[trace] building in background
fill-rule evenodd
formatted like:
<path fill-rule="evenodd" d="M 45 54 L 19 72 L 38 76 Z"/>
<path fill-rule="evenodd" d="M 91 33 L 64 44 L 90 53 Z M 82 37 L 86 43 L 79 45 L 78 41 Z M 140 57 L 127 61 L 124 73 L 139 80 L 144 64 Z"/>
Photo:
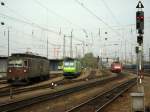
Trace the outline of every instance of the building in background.
<path fill-rule="evenodd" d="M 7 74 L 7 67 L 8 63 L 7 65 L 8 61 L 7 63 L 8 57 L 0 56 L 0 79 L 5 78 L 6 78 Z"/>

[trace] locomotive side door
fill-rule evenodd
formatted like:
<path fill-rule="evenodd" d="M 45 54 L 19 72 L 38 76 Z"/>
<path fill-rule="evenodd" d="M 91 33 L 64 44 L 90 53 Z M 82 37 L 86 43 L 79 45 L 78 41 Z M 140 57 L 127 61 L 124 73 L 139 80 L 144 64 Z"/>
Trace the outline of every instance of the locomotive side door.
<path fill-rule="evenodd" d="M 42 77 L 44 70 L 42 69 L 44 69 L 43 65 L 43 61 L 40 61 L 40 74 Z"/>

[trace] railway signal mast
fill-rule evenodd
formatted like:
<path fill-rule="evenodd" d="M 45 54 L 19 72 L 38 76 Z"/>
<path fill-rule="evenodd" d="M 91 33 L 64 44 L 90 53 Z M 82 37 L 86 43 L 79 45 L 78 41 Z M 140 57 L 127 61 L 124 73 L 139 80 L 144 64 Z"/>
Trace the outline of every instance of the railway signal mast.
<path fill-rule="evenodd" d="M 138 34 L 137 37 L 137 42 L 138 44 L 136 54 L 137 52 L 137 70 L 138 80 L 138 84 L 142 84 L 143 72 L 143 42 L 144 28 L 144 11 L 142 10 L 144 7 L 141 1 L 139 1 L 138 5 L 135 7 L 139 10 L 136 12 L 136 29 Z"/>
<path fill-rule="evenodd" d="M 139 1 L 137 6 L 135 7 L 139 10 L 136 13 L 136 24 L 137 36 L 137 40 L 138 46 L 136 46 L 137 62 L 137 92 L 131 93 L 130 96 L 132 97 L 131 100 L 131 112 L 145 112 L 144 94 L 144 86 L 142 85 L 143 73 L 143 43 L 144 27 L 144 11 L 141 10 L 144 8 L 144 7 L 141 1 Z"/>

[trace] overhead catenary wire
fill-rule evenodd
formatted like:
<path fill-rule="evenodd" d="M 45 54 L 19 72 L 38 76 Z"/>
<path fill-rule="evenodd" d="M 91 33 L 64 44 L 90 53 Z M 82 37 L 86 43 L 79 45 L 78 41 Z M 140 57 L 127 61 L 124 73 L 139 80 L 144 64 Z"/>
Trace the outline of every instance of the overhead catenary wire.
<path fill-rule="evenodd" d="M 30 34 L 24 32 L 15 28 L 12 28 L 17 32 L 19 32 L 23 34 L 24 35 L 31 37 L 35 37 L 35 39 L 34 43 L 35 41 L 42 42 L 46 43 L 46 38 L 44 42 L 44 40 L 39 40 L 41 39 L 37 37 L 39 36 L 37 36 Z M 51 42 L 47 42 L 51 45 L 54 46 L 63 46 L 60 44 L 56 44 Z"/>
<path fill-rule="evenodd" d="M 16 11 L 9 7 L 5 4 L 5 6 L 11 12 L 17 16 L 19 16 L 19 18 L 21 17 L 22 19 L 19 19 L 14 17 L 9 16 L 9 19 L 11 17 L 11 19 L 17 20 L 18 21 L 18 20 L 23 23 L 24 22 L 25 24 L 27 24 L 33 27 L 36 27 L 41 29 L 47 31 L 47 32 L 55 33 L 55 34 L 59 34 L 60 35 L 59 33 L 53 30 L 49 29 L 48 27 L 44 27 L 36 23 L 32 22 L 33 21 L 28 18 L 24 16 L 22 14 L 18 13 L 18 11 Z M 3 16 L 7 17 L 6 16 L 8 17 L 7 15 L 3 14 Z M 23 20 L 22 20 L 23 19 Z"/>
<path fill-rule="evenodd" d="M 110 8 L 105 0 L 102 0 L 103 3 L 108 10 L 109 12 L 112 16 L 112 17 L 116 23 L 116 24 L 121 25 L 113 12 Z"/>
<path fill-rule="evenodd" d="M 120 36 L 121 34 L 114 29 L 106 22 L 94 13 L 82 3 L 78 0 L 75 0 L 76 4 L 77 3 L 88 12 L 98 20 L 104 24 L 105 25 L 112 30 L 118 35 Z"/>
<path fill-rule="evenodd" d="M 47 7 L 38 0 L 32 0 L 43 8 L 47 10 L 45 11 L 49 11 L 48 12 L 53 14 L 58 17 L 63 19 L 69 23 L 78 27 L 81 29 L 85 29 L 83 28 L 79 25 L 75 24 L 72 22 L 67 18 L 66 18 L 59 14 Z M 78 38 L 74 38 L 72 39 L 82 42 L 85 40 L 76 39 Z M 61 31 L 61 34 L 62 34 L 64 35 L 66 34 L 63 34 Z M 72 29 L 72 28 L 71 27 L 71 29 Z M 59 34 L 60 34 L 60 33 L 59 33 Z"/>
<path fill-rule="evenodd" d="M 46 31 L 50 30 L 49 29 L 39 25 L 35 23 L 29 22 L 29 20 L 25 19 L 22 21 L 26 22 L 25 25 L 26 23 L 31 25 L 31 26 L 39 28 L 43 30 L 48 29 Z M 51 30 L 50 32 L 54 33 L 59 34 L 57 31 Z M 81 42 L 85 41 L 84 40 L 73 38 Z M 38 0 L 37 0 L 36 1 L 40 1 Z M 60 17 L 59 14 L 58 16 Z M 34 0 L 34 1 L 35 1 L 35 0 Z"/>
<path fill-rule="evenodd" d="M 6 18 L 14 21 L 21 22 L 21 23 L 29 25 L 35 27 L 42 29 L 40 30 L 44 30 L 47 29 L 45 30 L 49 31 L 49 29 L 44 28 L 40 26 L 34 26 L 36 25 L 27 21 L 23 20 L 13 17 L 0 13 L 0 15 L 6 19 Z M 55 43 L 47 42 L 53 46 L 57 46 L 59 45 L 57 44 L 53 44 Z M 74 39 L 78 41 L 83 42 L 82 40 L 75 38 Z M 52 32 L 56 34 L 59 34 L 56 32 L 54 32 L 50 30 L 51 33 Z M 28 33 L 28 37 L 30 35 L 30 37 L 32 37 L 34 36 L 29 34 Z M 68 47 L 69 47 L 69 45 L 65 45 Z M 64 45 L 60 45 L 58 46 L 63 46 Z"/>
<path fill-rule="evenodd" d="M 13 9 L 9 7 L 6 5 L 5 6 L 6 8 L 15 15 L 18 16 L 27 21 L 31 21 L 31 20 L 25 17 L 24 16 Z"/>
<path fill-rule="evenodd" d="M 64 35 L 61 30 L 61 34 L 59 30 L 59 32 L 49 29 L 47 25 L 47 27 L 44 27 L 35 23 L 34 23 L 29 19 L 25 17 L 16 11 L 12 9 L 7 6 L 6 6 L 9 10 L 10 11 L 16 15 L 18 15 L 18 16 L 23 18 L 23 20 L 19 19 L 18 18 L 9 16 L 1 13 L 2 16 L 6 18 L 7 17 L 9 19 L 16 20 L 14 21 L 25 23 L 23 24 L 27 24 L 33 27 L 36 27 L 46 31 L 50 32 L 60 35 L 62 35 L 60 34 Z M 36 4 L 40 5 L 42 8 L 46 9 L 47 12 L 51 13 L 56 16 L 60 18 L 63 18 L 60 20 L 64 19 L 66 21 L 71 24 L 73 24 L 79 27 L 82 27 L 80 25 L 77 25 L 73 23 L 67 18 L 64 17 L 54 11 L 47 7 L 38 0 L 33 0 Z M 80 41 L 79 39 L 75 39 L 75 40 Z M 34 33 L 32 30 L 32 35 Z M 80 28 L 82 29 L 84 28 Z"/>
<path fill-rule="evenodd" d="M 46 43 L 46 39 L 44 40 L 40 40 L 40 38 L 37 38 L 39 37 L 31 34 L 25 33 L 26 32 L 19 30 L 21 29 L 17 29 L 13 27 L 11 28 L 12 30 L 10 31 L 15 31 L 14 34 L 15 32 L 18 33 L 22 34 L 28 37 L 34 37 L 35 38 L 34 43 L 37 42 L 35 43 L 40 42 L 41 44 Z M 60 43 L 58 44 L 53 43 L 49 41 L 48 44 L 50 44 L 50 45 L 55 47 L 58 46 L 62 46 L 60 47 L 64 46 Z M 20 45 L 24 44 L 23 45 L 26 44 L 24 42 L 22 43 L 20 43 L 20 41 L 14 41 L 14 43 L 18 43 L 16 45 L 20 44 Z M 29 44 L 26 43 L 27 47 L 28 46 L 31 44 L 27 43 Z M 70 47 L 69 43 L 67 46 L 66 44 L 66 47 Z M 78 41 L 83 41 L 79 39 Z"/>
<path fill-rule="evenodd" d="M 35 23 L 30 22 L 28 21 L 22 20 L 18 18 L 6 15 L 7 14 L 0 13 L 1 16 L 5 19 L 5 18 L 18 22 L 29 25 L 30 26 L 38 28 L 43 30 L 46 31 L 57 34 L 58 36 L 59 34 L 59 33 L 48 28 L 46 28 L 42 26 Z"/>
<path fill-rule="evenodd" d="M 61 34 L 58 32 L 57 32 L 48 28 L 46 28 L 35 23 L 32 23 L 28 21 L 24 20 L 14 17 L 6 15 L 7 14 L 0 13 L 1 16 L 5 19 L 7 19 L 15 21 L 21 23 L 26 24 L 32 27 L 38 28 L 45 31 L 49 32 L 59 35 Z M 73 38 L 76 40 L 81 42 L 84 41 L 76 38 Z M 65 34 L 61 33 L 63 35 Z"/>
<path fill-rule="evenodd" d="M 26 43 L 25 43 L 22 41 L 16 41 L 19 39 L 13 39 L 12 38 L 11 43 L 16 43 L 12 45 L 14 46 L 14 45 L 18 47 L 21 45 L 24 45 L 28 47 L 29 45 L 31 47 L 31 44 L 29 44 L 30 42 L 31 41 L 26 41 Z M 16 31 L 17 35 L 19 33 L 23 34 L 23 36 L 32 37 L 32 35 L 26 33 L 20 30 L 14 29 L 16 28 L 11 28 L 11 32 L 12 31 Z M 39 40 L 34 34 L 34 37 L 36 37 L 34 41 L 34 43 L 36 42 L 40 42 L 40 45 L 39 43 L 37 44 L 36 45 L 36 46 L 34 45 L 34 50 L 37 45 L 38 46 L 42 46 L 41 45 L 43 46 L 45 42 L 44 40 Z M 57 46 L 59 45 L 49 42 L 49 44 L 51 44 L 53 46 Z M 16 32 L 14 32 L 14 33 L 15 33 Z M 27 40 L 28 40 L 28 39 L 27 38 Z M 28 43 L 27 44 L 27 42 L 28 42 Z M 32 42 L 32 44 L 33 44 L 33 43 Z M 6 48 L 6 45 L 5 46 Z"/>
<path fill-rule="evenodd" d="M 79 25 L 72 23 L 69 19 L 62 16 L 54 11 L 47 7 L 38 0 L 33 0 L 33 1 L 48 11 L 48 12 L 53 14 L 57 16 L 58 17 L 62 18 L 68 22 L 69 23 L 78 27 L 82 30 L 85 30 L 85 28 L 83 28 Z M 85 40 L 76 39 L 78 38 L 74 38 L 72 39 L 82 42 Z M 64 35 L 63 32 L 62 34 Z"/>
<path fill-rule="evenodd" d="M 71 24 L 80 28 L 83 29 L 80 25 L 74 23 L 67 18 L 57 13 L 48 7 L 46 6 L 38 0 L 31 0 L 33 1 L 40 6 L 45 9 L 50 13 L 51 13 L 59 18 L 61 18 L 70 24 Z"/>

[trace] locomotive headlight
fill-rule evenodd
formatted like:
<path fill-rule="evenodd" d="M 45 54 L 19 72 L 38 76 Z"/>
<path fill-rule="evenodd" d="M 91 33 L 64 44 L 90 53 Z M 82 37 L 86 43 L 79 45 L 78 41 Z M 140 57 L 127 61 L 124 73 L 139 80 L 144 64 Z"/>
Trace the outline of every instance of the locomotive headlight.
<path fill-rule="evenodd" d="M 122 67 L 118 66 L 113 67 L 116 69 L 120 69 Z"/>
<path fill-rule="evenodd" d="M 27 70 L 22 70 L 25 72 L 27 72 Z"/>
<path fill-rule="evenodd" d="M 9 69 L 9 72 L 11 72 L 11 69 Z"/>

